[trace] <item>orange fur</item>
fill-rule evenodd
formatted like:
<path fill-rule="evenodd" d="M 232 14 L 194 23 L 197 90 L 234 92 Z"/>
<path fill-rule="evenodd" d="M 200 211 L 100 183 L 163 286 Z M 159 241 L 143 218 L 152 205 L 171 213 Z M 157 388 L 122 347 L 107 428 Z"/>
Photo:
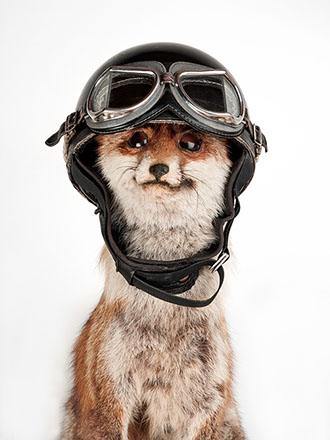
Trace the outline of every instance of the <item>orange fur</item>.
<path fill-rule="evenodd" d="M 102 298 L 86 323 L 74 347 L 74 385 L 72 394 L 67 404 L 67 410 L 72 419 L 71 426 L 73 439 L 89 440 L 104 440 L 109 432 L 120 435 L 123 418 L 123 411 L 120 404 L 114 396 L 113 384 L 107 372 L 105 355 L 106 351 L 105 342 L 105 332 L 110 321 L 119 317 L 125 307 L 123 303 L 119 302 L 108 304 Z"/>
<path fill-rule="evenodd" d="M 119 151 L 124 156 L 132 156 L 143 157 L 147 151 L 155 162 L 165 162 L 175 153 L 180 152 L 181 162 L 184 167 L 189 161 L 204 160 L 210 157 L 221 157 L 223 161 L 228 161 L 228 156 L 229 144 L 227 140 L 210 134 L 199 132 L 185 125 L 177 124 L 148 124 L 142 128 L 132 129 L 125 132 L 117 133 L 110 135 L 99 135 L 96 139 L 99 146 L 98 148 L 99 154 L 105 157 L 110 156 L 114 148 Z M 195 133 L 202 142 L 202 147 L 200 151 L 191 153 L 179 149 L 178 145 L 181 138 L 186 133 Z M 139 148 L 129 148 L 128 141 L 133 133 L 142 130 L 148 135 L 148 143 L 145 147 Z"/>

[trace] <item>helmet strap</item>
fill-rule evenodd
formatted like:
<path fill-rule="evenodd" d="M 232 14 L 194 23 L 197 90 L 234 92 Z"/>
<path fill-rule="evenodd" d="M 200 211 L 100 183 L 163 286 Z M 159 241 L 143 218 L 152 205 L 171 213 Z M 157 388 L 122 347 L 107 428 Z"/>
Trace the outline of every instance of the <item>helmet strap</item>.
<path fill-rule="evenodd" d="M 85 116 L 85 115 L 81 108 L 80 110 L 74 112 L 67 116 L 66 121 L 62 123 L 60 127 L 57 132 L 56 132 L 48 138 L 45 142 L 47 146 L 51 147 L 56 145 L 64 135 L 72 135 L 74 132 L 76 128 L 81 122 Z"/>

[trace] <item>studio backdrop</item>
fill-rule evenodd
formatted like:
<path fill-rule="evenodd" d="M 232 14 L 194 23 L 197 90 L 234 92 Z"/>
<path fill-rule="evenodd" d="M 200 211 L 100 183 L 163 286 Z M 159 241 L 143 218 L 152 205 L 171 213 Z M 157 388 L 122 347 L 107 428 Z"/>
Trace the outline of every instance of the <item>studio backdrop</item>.
<path fill-rule="evenodd" d="M 231 231 L 236 267 L 227 301 L 228 318 L 235 355 L 236 394 L 243 423 L 249 438 L 256 440 L 325 440 L 330 438 L 329 416 L 330 410 L 329 297 L 329 178 L 330 144 L 328 135 L 329 91 L 330 6 L 326 0 L 234 1 L 156 3 L 148 0 L 137 2 L 37 1 L 20 1 L 1 4 L 1 120 L 2 124 L 1 175 L 2 180 L 0 338 L 0 440 L 55 440 L 59 435 L 64 403 L 70 384 L 70 352 L 83 324 L 102 294 L 103 280 L 98 261 L 103 242 L 97 218 L 91 205 L 73 189 L 66 172 L 61 143 L 50 149 L 44 142 L 74 109 L 82 88 L 95 69 L 113 55 L 131 46 L 156 41 L 176 42 L 196 47 L 219 59 L 234 75 L 243 90 L 251 111 L 251 119 L 260 125 L 267 137 L 270 152 L 261 154 L 253 182 L 241 198 L 241 211 Z"/>

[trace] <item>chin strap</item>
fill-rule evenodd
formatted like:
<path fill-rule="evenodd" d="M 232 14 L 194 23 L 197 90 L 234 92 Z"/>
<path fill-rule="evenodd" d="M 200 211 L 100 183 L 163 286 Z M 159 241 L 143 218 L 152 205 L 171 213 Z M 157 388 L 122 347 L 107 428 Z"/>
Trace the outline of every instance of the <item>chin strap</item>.
<path fill-rule="evenodd" d="M 95 213 L 99 215 L 102 234 L 106 245 L 115 262 L 116 269 L 126 280 L 128 284 L 136 287 L 159 299 L 175 304 L 187 307 L 203 307 L 211 303 L 218 293 L 223 283 L 224 277 L 223 264 L 229 259 L 230 255 L 228 247 L 229 233 L 235 217 L 239 214 L 240 206 L 239 201 L 235 191 L 233 195 L 234 203 L 233 216 L 227 221 L 223 229 L 223 243 L 217 259 L 212 259 L 211 255 L 200 256 L 190 261 L 179 260 L 168 262 L 164 261 L 142 260 L 126 257 L 120 250 L 114 238 L 110 238 L 107 228 L 109 226 L 107 217 L 108 213 L 107 206 L 111 203 L 109 199 L 109 192 L 105 191 L 101 181 L 96 180 L 97 176 L 93 175 L 94 179 L 90 179 L 91 172 L 78 157 L 73 157 L 72 176 L 75 183 L 84 188 L 97 208 Z M 191 289 L 199 275 L 199 270 L 204 266 L 209 266 L 212 272 L 218 271 L 220 279 L 219 287 L 212 297 L 205 300 L 197 300 L 176 296 Z"/>
<path fill-rule="evenodd" d="M 187 307 L 204 307 L 210 304 L 215 298 L 220 290 L 224 280 L 224 271 L 222 265 L 217 269 L 216 269 L 219 275 L 219 285 L 216 291 L 210 298 L 203 300 L 196 300 L 182 297 L 166 292 L 166 291 L 151 285 L 147 283 L 140 278 L 136 275 L 133 276 L 131 283 L 132 285 L 157 298 L 170 303 Z M 202 262 L 193 264 L 190 268 L 194 270 L 199 270 L 203 266 L 211 266 L 218 262 L 214 260 L 210 260 Z"/>
<path fill-rule="evenodd" d="M 216 260 L 212 259 L 203 260 L 192 264 L 182 269 L 174 270 L 164 273 L 153 273 L 152 276 L 161 278 L 165 276 L 167 281 L 176 282 L 182 279 L 188 278 L 186 282 L 189 287 L 184 288 L 181 292 L 186 291 L 192 287 L 189 283 L 189 279 L 192 275 L 197 274 L 192 284 L 193 285 L 198 276 L 199 270 L 205 266 L 209 266 L 211 273 L 217 271 L 219 276 L 219 285 L 215 293 L 207 299 L 203 300 L 197 300 L 176 296 L 179 294 L 172 291 L 167 291 L 161 284 L 158 286 L 152 284 L 145 278 L 150 278 L 150 274 L 134 269 L 119 259 L 115 259 L 117 271 L 124 277 L 129 284 L 161 300 L 185 307 L 204 307 L 210 304 L 216 297 L 219 292 L 224 280 L 224 274 L 223 265 L 230 257 L 230 253 L 228 247 L 229 233 L 235 217 L 237 216 L 240 210 L 239 199 L 235 196 L 235 214 L 233 218 L 227 222 L 223 232 L 224 236 L 224 243 L 223 248 Z"/>

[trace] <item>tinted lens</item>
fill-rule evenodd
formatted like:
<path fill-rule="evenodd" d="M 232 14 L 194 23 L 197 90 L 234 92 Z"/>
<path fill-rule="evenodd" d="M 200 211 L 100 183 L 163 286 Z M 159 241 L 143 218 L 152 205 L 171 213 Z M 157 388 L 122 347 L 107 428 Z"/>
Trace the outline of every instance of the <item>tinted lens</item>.
<path fill-rule="evenodd" d="M 131 107 L 137 104 L 146 98 L 148 94 L 152 91 L 156 81 L 156 76 L 154 72 L 143 73 L 139 72 L 135 73 L 117 72 L 109 71 L 95 88 L 91 98 L 91 110 L 94 112 L 98 112 L 110 108 L 115 109 Z"/>
<path fill-rule="evenodd" d="M 185 92 L 191 100 L 195 102 L 199 106 L 206 110 L 219 113 L 229 113 L 235 116 L 239 116 L 240 112 L 240 102 L 237 94 L 234 88 L 224 75 L 210 76 L 204 75 L 206 76 L 189 76 L 181 78 L 181 84 Z"/>

